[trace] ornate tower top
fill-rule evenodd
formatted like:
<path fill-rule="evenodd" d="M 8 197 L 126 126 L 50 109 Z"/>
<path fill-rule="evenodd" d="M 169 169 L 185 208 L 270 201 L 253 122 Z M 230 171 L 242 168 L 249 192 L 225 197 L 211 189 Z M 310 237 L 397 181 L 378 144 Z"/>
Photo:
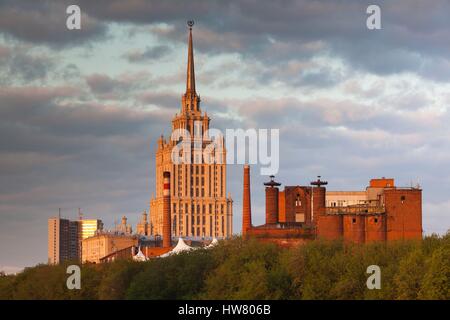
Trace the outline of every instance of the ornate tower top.
<path fill-rule="evenodd" d="M 192 28 L 194 24 L 194 20 L 189 20 L 187 24 L 189 28 L 188 49 L 188 54 L 186 86 L 186 91 L 182 97 L 182 110 L 181 115 L 185 116 L 184 115 L 192 113 L 198 113 L 200 110 L 200 97 L 197 95 L 195 85 L 194 57 L 193 47 L 192 32 Z"/>
<path fill-rule="evenodd" d="M 189 32 L 188 51 L 188 55 L 187 72 L 186 93 L 191 93 L 196 94 L 195 87 L 195 82 L 194 61 L 193 49 L 192 34 L 192 25 L 193 27 L 195 21 L 191 20 L 186 23 L 189 27 Z"/>

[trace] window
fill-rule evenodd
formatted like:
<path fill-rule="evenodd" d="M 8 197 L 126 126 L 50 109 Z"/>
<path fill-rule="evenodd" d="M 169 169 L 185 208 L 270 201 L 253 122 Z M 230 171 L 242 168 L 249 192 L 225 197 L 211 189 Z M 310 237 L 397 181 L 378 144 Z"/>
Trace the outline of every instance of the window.
<path fill-rule="evenodd" d="M 300 197 L 300 194 L 297 194 L 296 200 L 295 202 L 295 206 L 300 206 L 302 205 Z"/>
<path fill-rule="evenodd" d="M 352 218 L 352 223 L 355 224 L 356 222 L 356 218 Z"/>
<path fill-rule="evenodd" d="M 378 223 L 378 218 L 374 218 L 374 223 Z"/>

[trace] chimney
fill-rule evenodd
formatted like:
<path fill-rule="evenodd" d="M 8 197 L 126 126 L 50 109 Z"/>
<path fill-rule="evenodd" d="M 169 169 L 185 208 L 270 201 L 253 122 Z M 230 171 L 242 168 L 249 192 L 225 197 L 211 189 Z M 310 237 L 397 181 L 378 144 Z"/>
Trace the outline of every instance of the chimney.
<path fill-rule="evenodd" d="M 278 186 L 282 185 L 274 180 L 274 176 L 272 175 L 269 182 L 264 183 L 265 187 L 266 201 L 266 224 L 278 224 L 278 201 L 279 191 Z"/>
<path fill-rule="evenodd" d="M 244 165 L 243 189 L 243 210 L 242 231 L 242 235 L 245 236 L 248 230 L 251 229 L 252 225 L 251 218 L 251 204 L 250 181 L 250 166 L 248 165 Z"/>
<path fill-rule="evenodd" d="M 325 208 L 326 206 L 326 189 L 327 188 L 323 187 L 329 183 L 326 181 L 321 180 L 319 175 L 317 180 L 310 183 L 313 186 L 312 191 L 312 206 L 311 219 L 313 222 L 318 219 L 319 216 L 325 214 L 326 210 Z M 316 215 L 317 219 L 314 219 Z"/>
<path fill-rule="evenodd" d="M 170 172 L 166 171 L 163 174 L 163 247 L 171 247 L 171 208 L 170 185 Z"/>

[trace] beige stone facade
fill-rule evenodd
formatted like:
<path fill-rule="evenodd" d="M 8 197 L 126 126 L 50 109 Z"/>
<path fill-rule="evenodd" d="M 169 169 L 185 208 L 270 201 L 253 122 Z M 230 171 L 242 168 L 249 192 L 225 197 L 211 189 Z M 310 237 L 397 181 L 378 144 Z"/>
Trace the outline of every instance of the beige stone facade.
<path fill-rule="evenodd" d="M 150 235 L 150 224 L 148 221 L 148 215 L 146 211 L 145 210 L 142 214 L 140 221 L 137 223 L 136 232 L 136 233 L 141 235 L 146 236 Z"/>
<path fill-rule="evenodd" d="M 123 249 L 129 247 L 133 246 L 137 246 L 138 242 L 137 237 L 129 235 L 110 233 L 100 233 L 96 235 L 82 240 L 82 262 L 84 263 L 88 262 L 93 263 L 100 263 L 100 259 L 112 253 Z"/>
<path fill-rule="evenodd" d="M 150 235 L 162 235 L 163 177 L 163 172 L 168 170 L 171 174 L 171 223 L 173 236 L 194 237 L 215 237 L 224 238 L 232 236 L 232 206 L 233 202 L 226 190 L 226 152 L 223 142 L 223 138 L 215 141 L 222 145 L 221 149 L 217 148 L 206 153 L 205 149 L 213 140 L 207 133 L 210 122 L 208 115 L 200 110 L 200 98 L 195 89 L 194 59 L 192 43 L 192 29 L 189 34 L 188 63 L 187 71 L 186 90 L 181 102 L 181 113 L 175 115 L 172 121 L 172 133 L 176 130 L 186 130 L 192 138 L 188 148 L 183 148 L 180 154 L 186 159 L 191 159 L 190 163 L 175 164 L 172 160 L 172 150 L 177 145 L 177 141 L 166 140 L 162 135 L 157 143 L 156 158 L 156 192 L 150 202 Z M 221 159 L 214 163 L 209 159 Z M 207 154 L 207 157 L 201 157 Z"/>

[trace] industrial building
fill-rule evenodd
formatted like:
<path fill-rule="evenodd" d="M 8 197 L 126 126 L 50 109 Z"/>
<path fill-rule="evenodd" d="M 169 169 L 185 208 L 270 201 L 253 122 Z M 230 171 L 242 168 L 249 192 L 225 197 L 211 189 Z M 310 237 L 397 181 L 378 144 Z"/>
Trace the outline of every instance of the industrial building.
<path fill-rule="evenodd" d="M 419 186 L 415 187 L 396 187 L 394 179 L 390 178 L 371 179 L 365 191 L 326 191 L 327 182 L 321 180 L 320 176 L 308 186 L 285 186 L 284 191 L 279 190 L 280 183 L 275 181 L 273 175 L 270 181 L 265 183 L 266 208 L 265 209 L 266 223 L 259 226 L 252 226 L 250 179 L 250 168 L 247 164 L 244 168 L 243 187 L 243 209 L 242 234 L 247 237 L 256 237 L 264 241 L 275 242 L 283 246 L 288 246 L 319 238 L 331 240 L 340 239 L 357 243 L 364 243 L 374 241 L 384 241 L 422 238 L 422 191 Z"/>

